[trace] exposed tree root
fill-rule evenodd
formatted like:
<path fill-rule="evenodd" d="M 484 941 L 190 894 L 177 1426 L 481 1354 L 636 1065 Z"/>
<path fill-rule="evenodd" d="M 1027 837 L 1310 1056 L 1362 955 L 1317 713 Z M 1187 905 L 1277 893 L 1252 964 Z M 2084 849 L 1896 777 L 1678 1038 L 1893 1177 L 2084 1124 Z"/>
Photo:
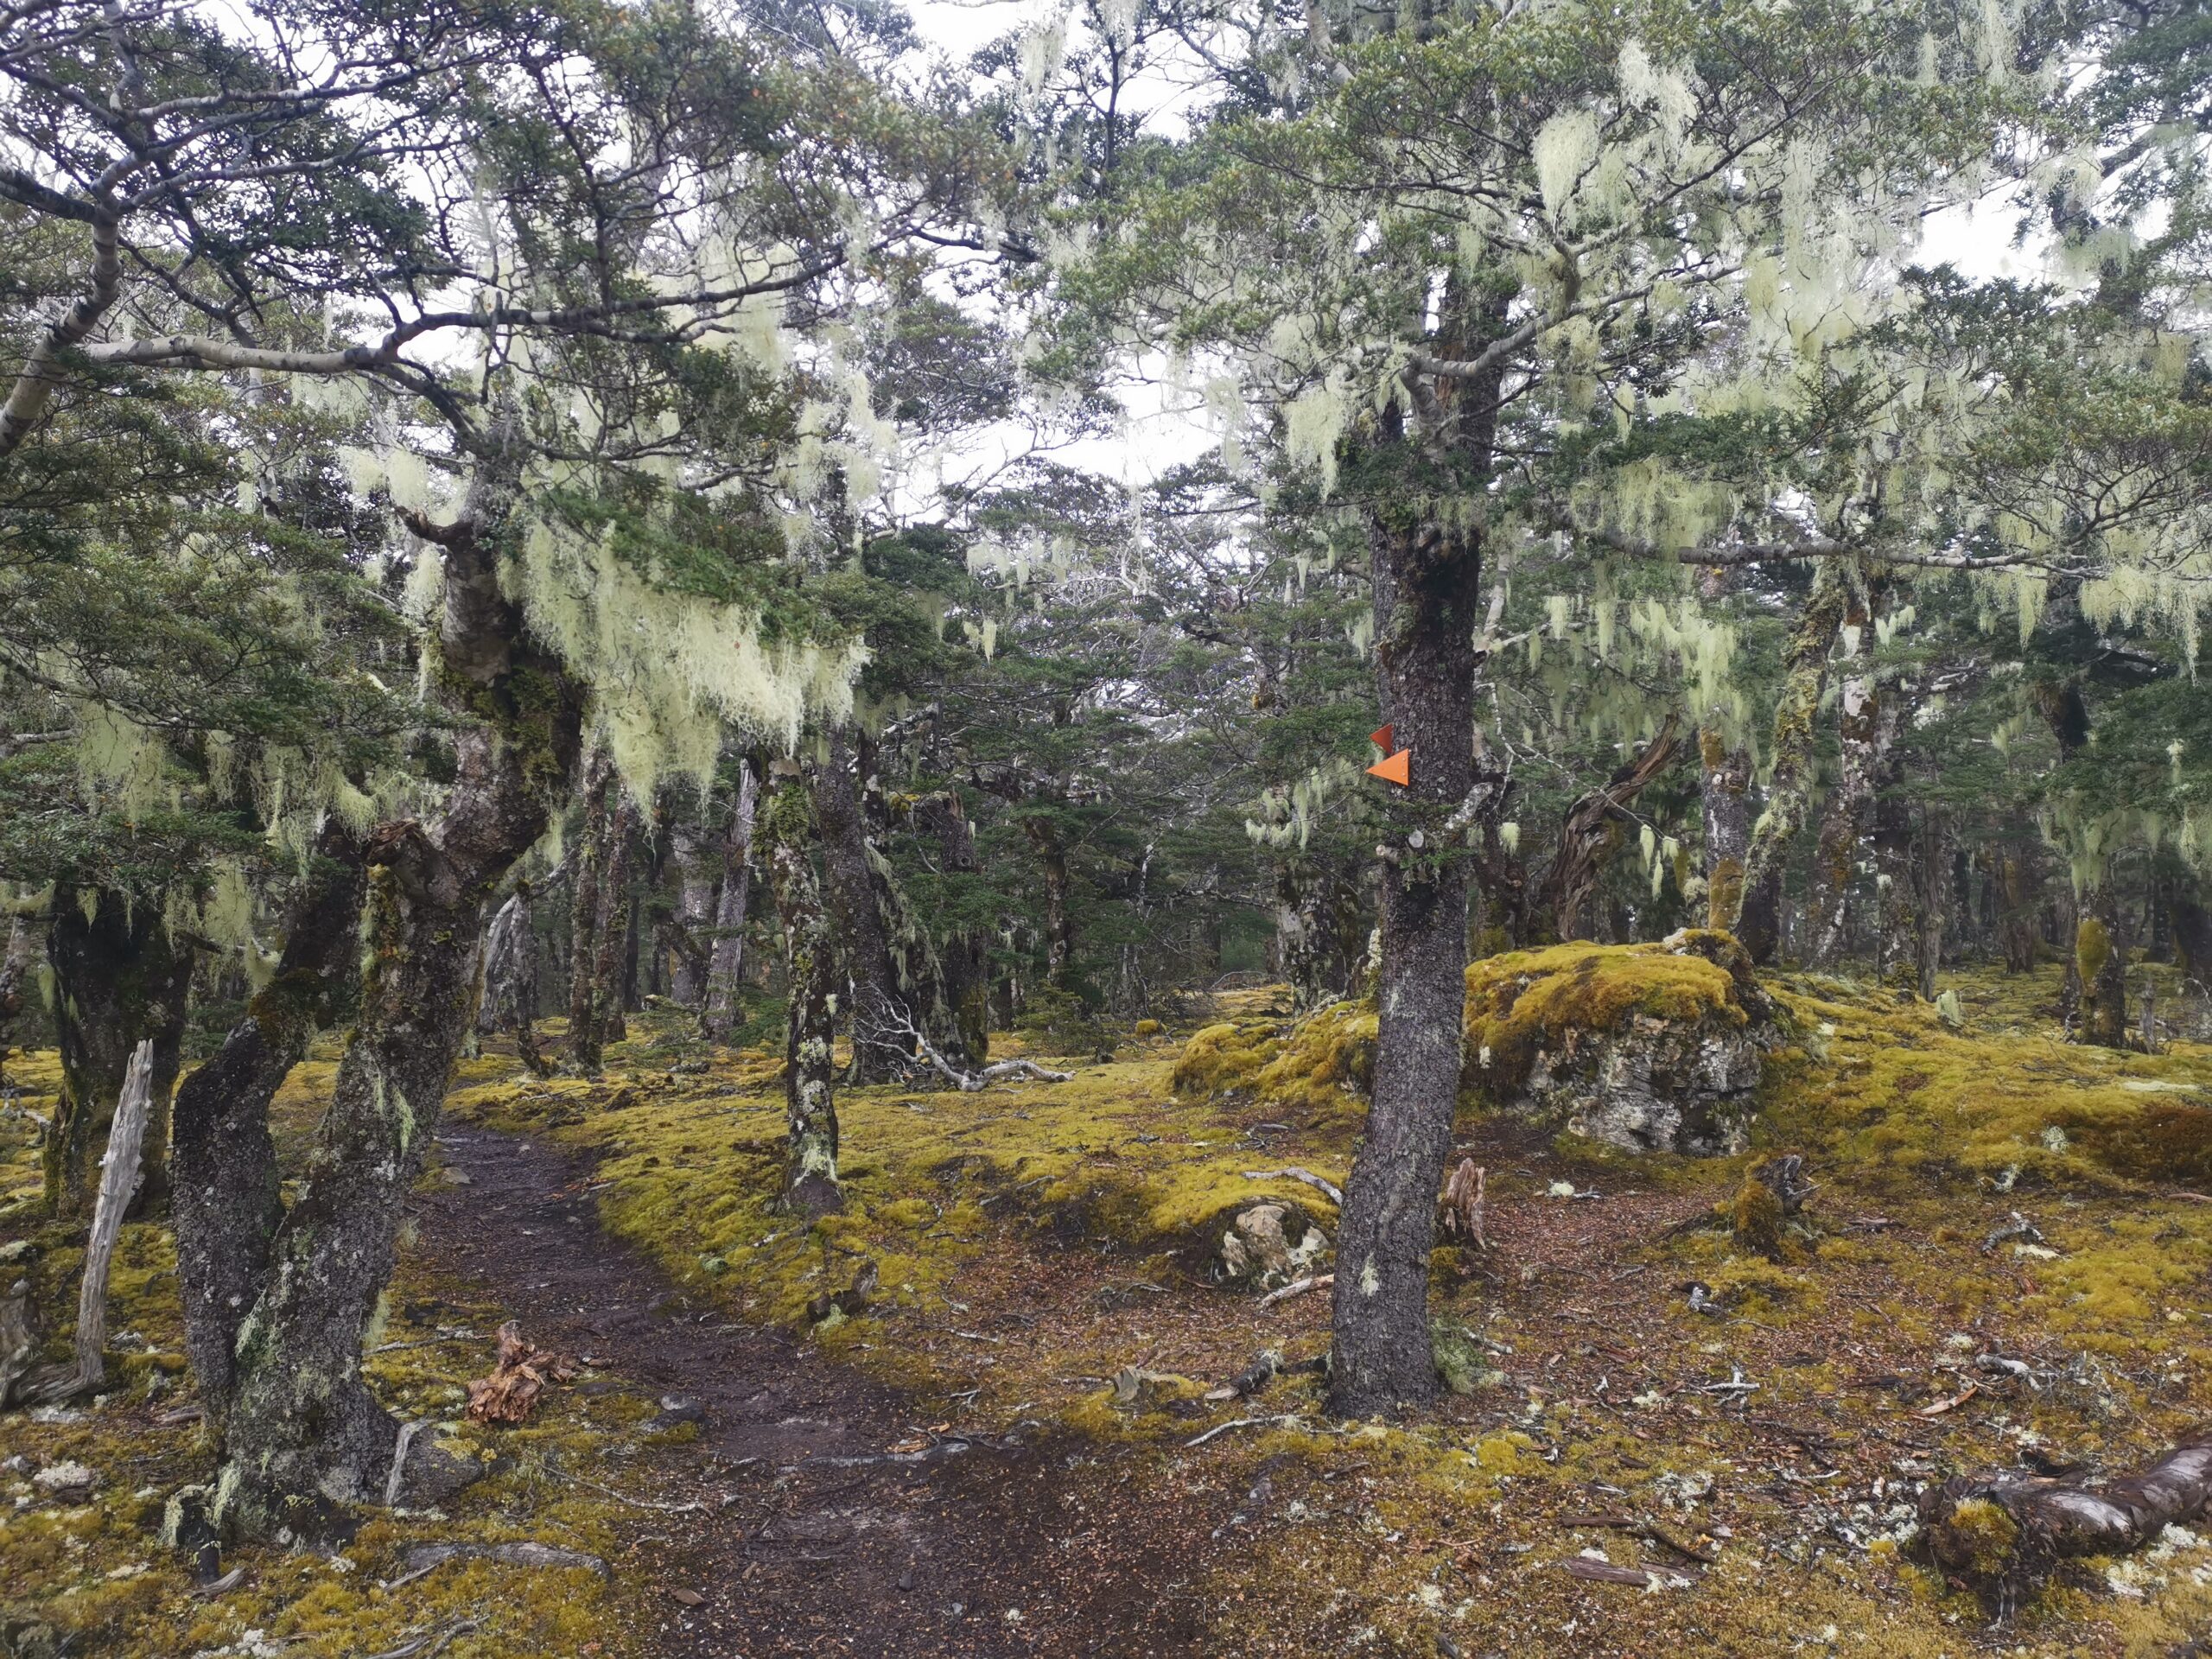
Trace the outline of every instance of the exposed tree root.
<path fill-rule="evenodd" d="M 2008 1621 L 2062 1557 L 2133 1551 L 2151 1543 L 2166 1526 L 2195 1519 L 2212 1500 L 2212 1439 L 2179 1446 L 2138 1473 L 2122 1477 L 2098 1489 L 2051 1478 L 1955 1478 L 1922 1497 L 1919 1514 L 1936 1561 L 1955 1580 L 1984 1593 L 1999 1623 Z"/>

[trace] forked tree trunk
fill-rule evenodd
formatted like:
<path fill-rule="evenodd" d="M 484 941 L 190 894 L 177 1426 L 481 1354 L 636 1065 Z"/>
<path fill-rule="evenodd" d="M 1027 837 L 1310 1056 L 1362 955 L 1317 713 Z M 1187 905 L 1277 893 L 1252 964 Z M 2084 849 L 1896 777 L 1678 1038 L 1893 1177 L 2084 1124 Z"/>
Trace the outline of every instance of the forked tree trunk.
<path fill-rule="evenodd" d="M 174 1218 L 187 1350 L 210 1429 L 222 1444 L 233 1383 L 238 1327 L 266 1285 L 271 1245 L 284 1216 L 268 1114 L 272 1099 L 319 1029 L 327 1028 L 353 1006 L 358 988 L 364 852 L 360 839 L 334 818 L 324 829 L 286 918 L 285 944 L 276 974 L 214 1055 L 194 1069 L 177 1089 L 174 1110 Z"/>
<path fill-rule="evenodd" d="M 810 857 L 814 828 L 807 790 L 795 779 L 778 789 L 766 813 L 769 868 L 785 939 L 788 989 L 786 1040 L 787 1141 L 782 1200 L 798 1213 L 819 1215 L 842 1208 L 837 1172 L 838 1128 L 835 1103 L 833 996 L 840 982 L 830 921 Z"/>
<path fill-rule="evenodd" d="M 1439 1385 L 1426 1308 L 1437 1193 L 1450 1143 L 1460 1073 L 1470 865 L 1447 819 L 1475 785 L 1471 744 L 1482 562 L 1478 541 L 1429 524 L 1381 523 L 1370 531 L 1381 720 L 1393 723 L 1400 746 L 1412 750 L 1410 785 L 1390 795 L 1389 855 L 1382 869 L 1378 1044 L 1370 1109 L 1341 1211 L 1332 1319 L 1331 1408 L 1341 1415 L 1362 1415 L 1433 1398 Z"/>
<path fill-rule="evenodd" d="M 438 639 L 442 677 L 476 720 L 456 740 L 456 777 L 434 823 L 388 822 L 370 836 L 359 1005 L 305 1183 L 272 1239 L 267 1285 L 239 1329 L 224 1470 L 217 1486 L 218 1524 L 257 1536 L 322 1537 L 350 1531 L 349 1504 L 385 1493 L 397 1431 L 361 1380 L 364 1334 L 394 1266 L 405 1202 L 435 1133 L 454 1061 L 475 1016 L 484 907 L 492 892 L 544 831 L 550 806 L 569 789 L 582 732 L 582 696 L 561 664 L 528 638 L 518 607 L 501 592 L 494 530 L 504 493 L 487 468 L 480 470 L 456 525 L 410 524 L 446 547 L 448 573 Z"/>
<path fill-rule="evenodd" d="M 1751 833 L 1749 803 L 1751 768 L 1750 756 L 1742 747 L 1730 747 L 1722 732 L 1708 728 L 1700 732 L 1700 791 L 1707 902 L 1707 927 L 1726 931 L 1738 927 L 1743 913 L 1745 868 Z"/>
<path fill-rule="evenodd" d="M 111 1122 L 131 1053 L 143 1038 L 154 1042 L 153 1100 L 141 1157 L 145 1172 L 136 1207 L 142 1211 L 166 1202 L 168 1100 L 178 1071 L 193 953 L 168 936 L 158 896 L 64 890 L 56 893 L 47 945 L 56 981 L 55 1014 L 63 1084 L 44 1153 L 45 1194 L 55 1216 L 79 1218 L 90 1210 L 92 1159 Z"/>
<path fill-rule="evenodd" d="M 750 896 L 751 856 L 760 784 L 759 767 L 749 759 L 741 764 L 740 779 L 732 822 L 720 850 L 722 866 L 704 996 L 704 1031 L 714 1040 L 726 1042 L 734 1030 L 740 1009 L 745 935 Z"/>
<path fill-rule="evenodd" d="M 1807 819 L 1813 775 L 1815 727 L 1826 683 L 1830 652 L 1846 614 L 1850 590 L 1840 560 L 1823 560 L 1817 568 L 1810 593 L 1785 653 L 1785 679 L 1775 715 L 1771 776 L 1766 804 L 1753 828 L 1746 856 L 1742 906 L 1734 930 L 1758 964 L 1771 963 L 1780 944 L 1779 915 L 1782 880 L 1790 848 Z"/>

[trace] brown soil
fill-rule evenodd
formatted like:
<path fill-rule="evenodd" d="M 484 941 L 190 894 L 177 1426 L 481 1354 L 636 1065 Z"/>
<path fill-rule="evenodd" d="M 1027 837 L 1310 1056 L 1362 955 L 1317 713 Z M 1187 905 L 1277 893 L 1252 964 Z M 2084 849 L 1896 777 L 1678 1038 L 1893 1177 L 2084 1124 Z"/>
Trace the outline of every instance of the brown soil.
<path fill-rule="evenodd" d="M 540 1345 L 594 1359 L 608 1376 L 653 1395 L 689 1396 L 706 1414 L 697 1440 L 639 1454 L 625 1493 L 654 1504 L 703 1503 L 704 1513 L 641 1509 L 628 1555 L 615 1566 L 642 1613 L 652 1650 L 671 1655 L 1066 1655 L 1164 1656 L 1199 1653 L 1211 1611 L 1198 1594 L 1220 1528 L 1246 1494 L 1236 1482 L 1204 1492 L 1173 1487 L 1142 1449 L 1051 1439 L 1040 1427 L 957 1436 L 895 1392 L 779 1333 L 731 1325 L 676 1293 L 652 1267 L 595 1224 L 588 1166 L 540 1142 L 457 1126 L 440 1141 L 445 1164 L 468 1179 L 421 1196 L 421 1252 L 429 1263 L 480 1287 Z M 674 1592 L 706 1597 L 689 1608 Z"/>

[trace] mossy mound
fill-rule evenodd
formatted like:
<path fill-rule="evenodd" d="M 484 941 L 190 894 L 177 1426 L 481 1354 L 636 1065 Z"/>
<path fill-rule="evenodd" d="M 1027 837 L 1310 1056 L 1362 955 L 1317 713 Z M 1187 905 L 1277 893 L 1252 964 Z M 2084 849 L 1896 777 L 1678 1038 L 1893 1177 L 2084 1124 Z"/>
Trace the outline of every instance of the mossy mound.
<path fill-rule="evenodd" d="M 1756 984 L 1744 950 L 1728 935 L 1700 930 L 1679 932 L 1663 942 L 1624 946 L 1571 944 L 1498 956 L 1469 965 L 1464 1086 L 1494 1106 L 1557 1120 L 1572 1133 L 1630 1150 L 1656 1149 L 1702 1154 L 1737 1152 L 1746 1143 L 1764 1049 L 1774 1037 L 1774 1007 Z"/>
<path fill-rule="evenodd" d="M 1188 1041 L 1170 1074 L 1171 1087 L 1180 1098 L 1198 1102 L 1249 1099 L 1263 1103 L 1271 1113 L 1300 1128 L 1356 1127 L 1371 1089 L 1379 1021 L 1372 999 L 1338 1001 L 1293 1023 L 1246 1021 L 1220 1023 L 1203 1028 Z"/>

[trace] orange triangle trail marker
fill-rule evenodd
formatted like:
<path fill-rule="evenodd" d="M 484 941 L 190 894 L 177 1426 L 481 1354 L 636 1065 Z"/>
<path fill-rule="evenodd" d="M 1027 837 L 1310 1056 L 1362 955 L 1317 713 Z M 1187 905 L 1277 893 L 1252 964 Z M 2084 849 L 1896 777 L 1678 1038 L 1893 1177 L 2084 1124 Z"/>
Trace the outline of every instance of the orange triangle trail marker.
<path fill-rule="evenodd" d="M 1385 760 L 1365 768 L 1369 773 L 1401 786 L 1410 786 L 1410 747 L 1393 753 Z"/>
<path fill-rule="evenodd" d="M 1395 723 L 1386 723 L 1370 735 L 1370 741 L 1387 753 L 1395 750 Z"/>

